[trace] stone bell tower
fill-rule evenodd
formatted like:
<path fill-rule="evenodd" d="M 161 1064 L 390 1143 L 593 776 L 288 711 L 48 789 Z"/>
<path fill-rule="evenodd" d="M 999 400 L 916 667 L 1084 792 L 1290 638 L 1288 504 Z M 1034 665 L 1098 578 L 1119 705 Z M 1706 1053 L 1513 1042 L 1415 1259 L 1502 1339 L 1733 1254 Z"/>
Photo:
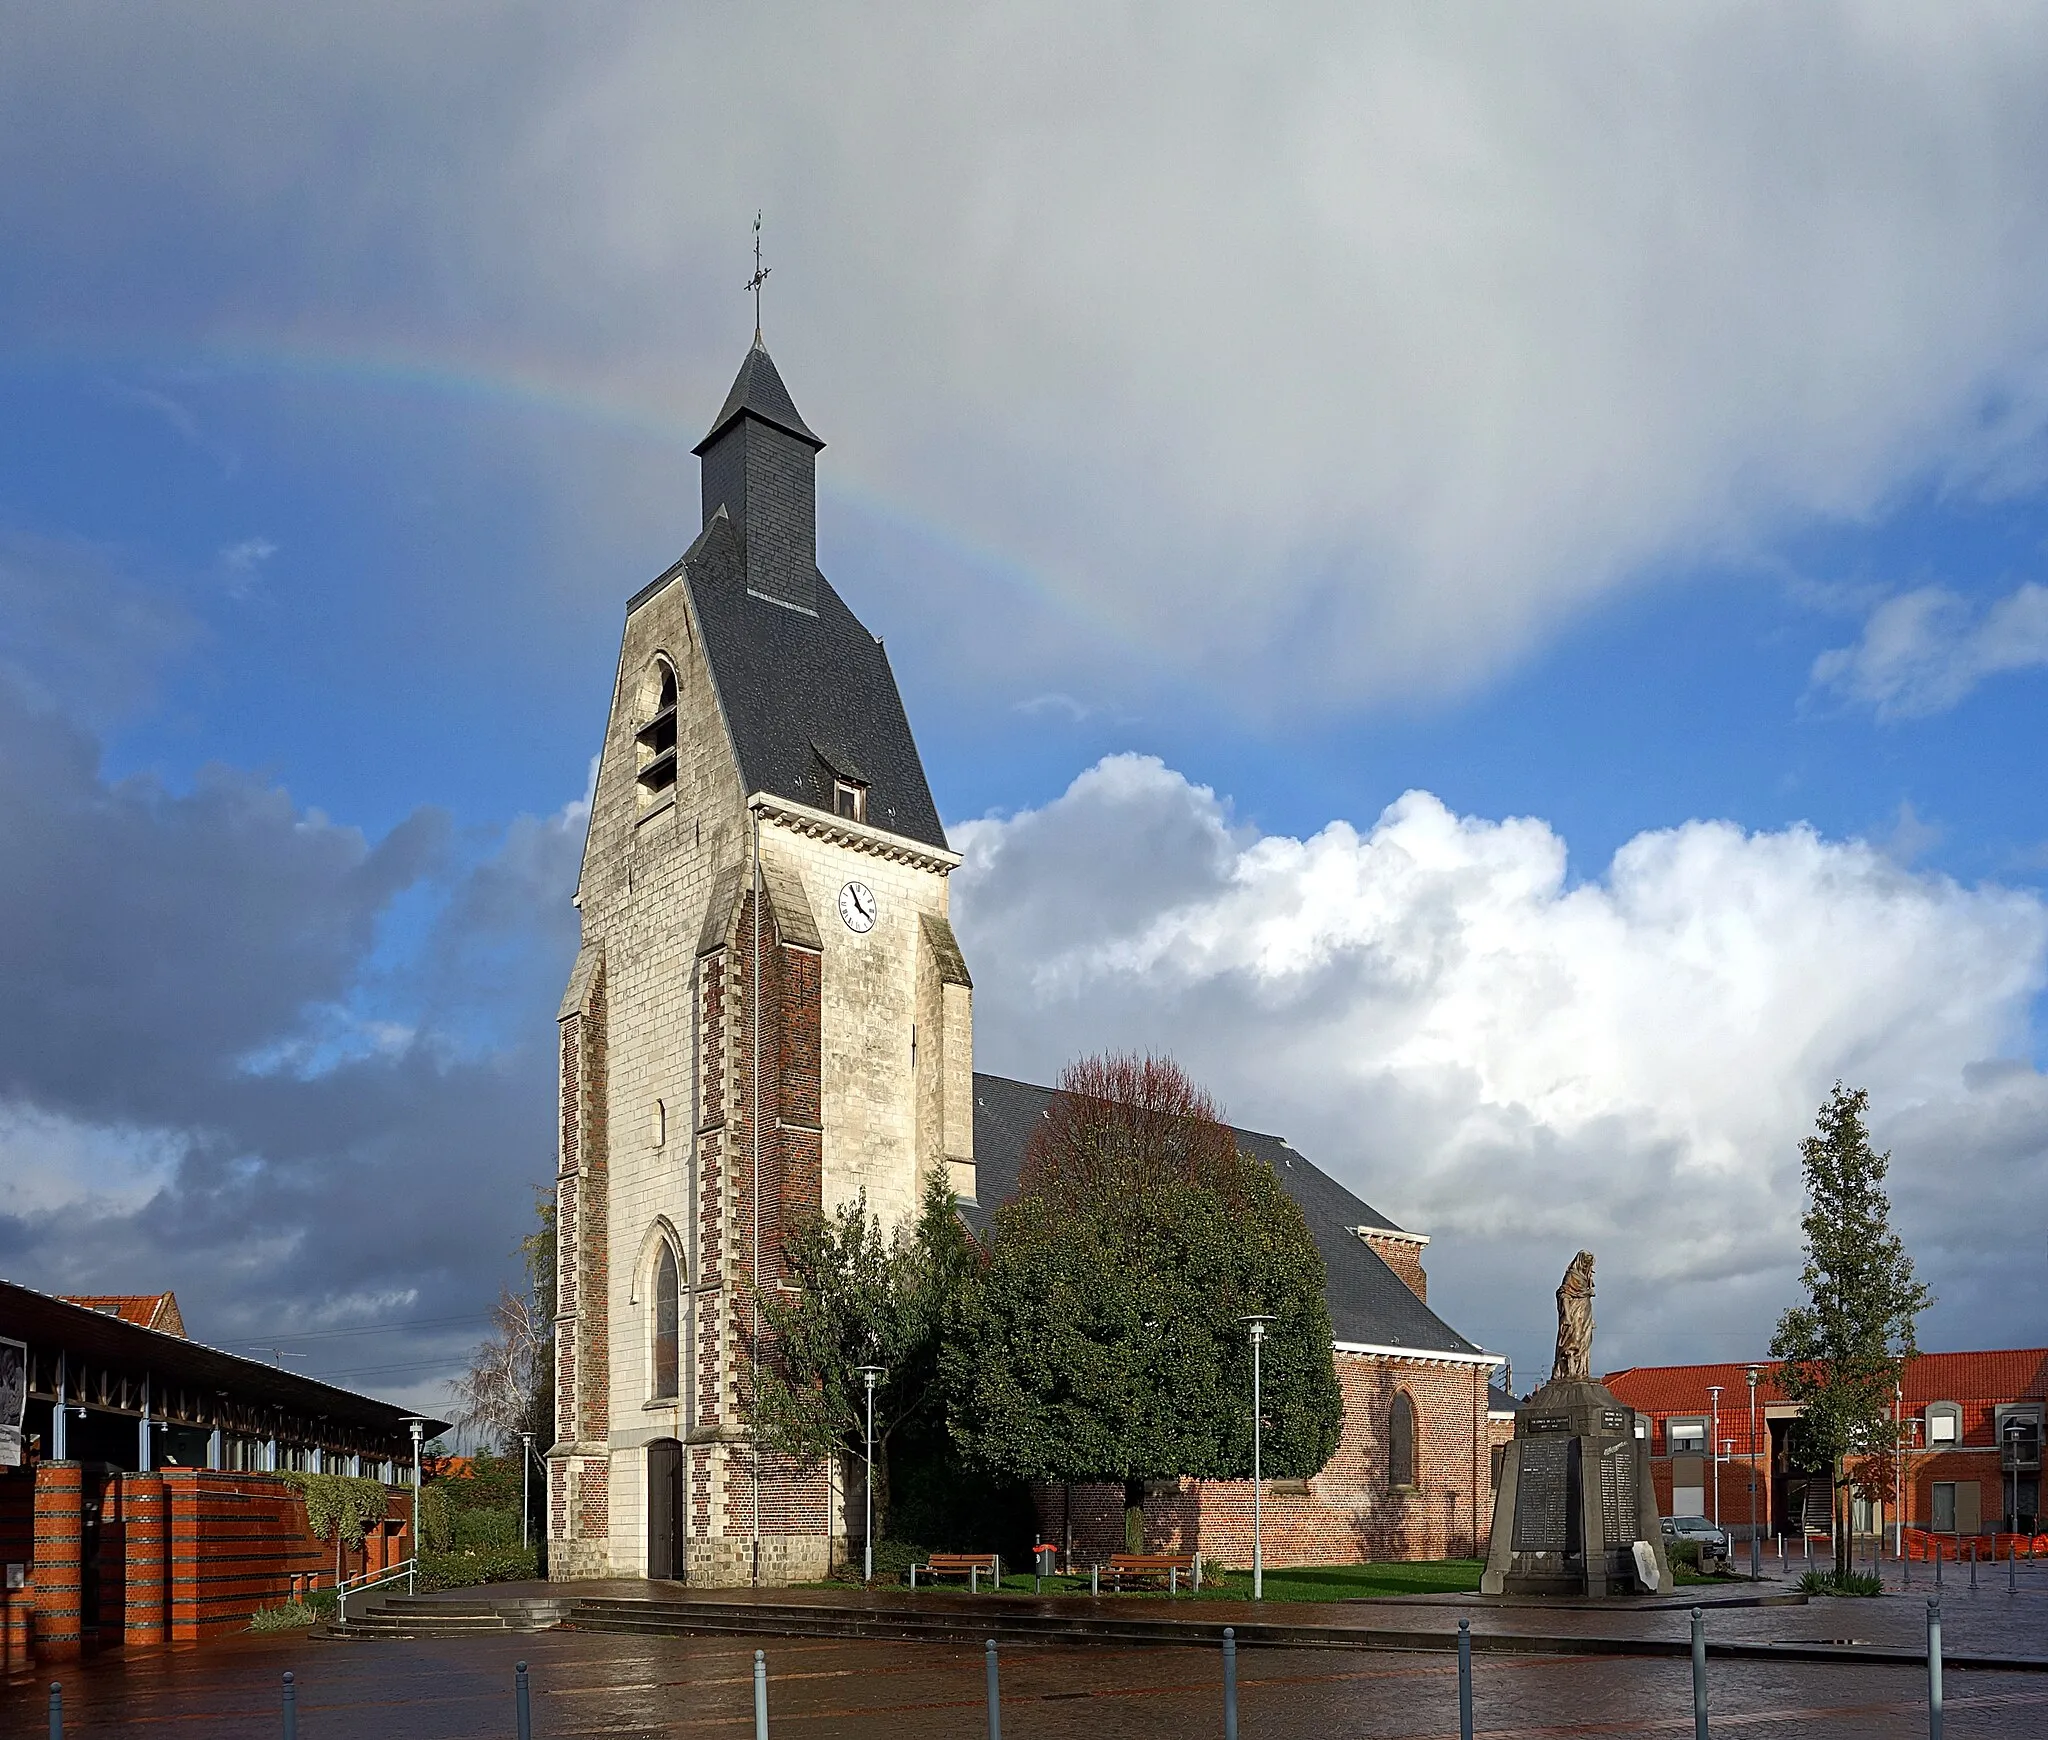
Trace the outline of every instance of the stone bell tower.
<path fill-rule="evenodd" d="M 974 1198 L 971 981 L 948 919 L 949 851 L 886 654 L 816 567 L 815 473 L 822 442 L 804 423 L 758 335 L 701 444 L 703 527 L 680 560 L 630 599 L 579 881 L 581 946 L 559 1014 L 557 1441 L 549 1454 L 549 1563 L 556 1578 L 645 1574 L 710 1584 L 821 1577 L 844 1535 L 839 1471 L 762 1454 L 740 1418 L 755 1288 L 784 1285 L 784 1234 L 797 1218 L 864 1196 L 888 1226 L 914 1213 L 925 1177 L 939 1170 L 963 1199 Z"/>

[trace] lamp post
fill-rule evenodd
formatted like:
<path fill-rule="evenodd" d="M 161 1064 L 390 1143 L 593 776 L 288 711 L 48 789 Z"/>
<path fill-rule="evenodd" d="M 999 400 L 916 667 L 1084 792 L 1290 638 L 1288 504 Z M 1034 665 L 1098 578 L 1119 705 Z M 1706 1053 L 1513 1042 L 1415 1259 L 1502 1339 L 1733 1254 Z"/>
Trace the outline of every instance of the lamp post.
<path fill-rule="evenodd" d="M 423 1543 L 420 1531 L 422 1445 L 425 1419 L 419 1416 L 405 1416 L 402 1422 L 409 1426 L 413 1452 L 413 1472 L 412 1537 L 415 1589 L 417 1578 L 417 1568 Z"/>
<path fill-rule="evenodd" d="M 1750 1573 L 1753 1582 L 1760 1576 L 1760 1549 L 1758 1536 L 1756 1407 L 1760 1368 L 1751 1364 L 1746 1371 L 1749 1401 L 1748 1458 L 1748 1471 L 1750 1506 Z"/>
<path fill-rule="evenodd" d="M 866 1476 L 864 1486 L 865 1519 L 864 1532 L 864 1585 L 873 1583 L 873 1478 L 874 1456 L 874 1397 L 876 1384 L 885 1373 L 885 1368 L 870 1365 L 857 1368 L 865 1383 L 866 1405 L 865 1449 L 866 1455 Z"/>
<path fill-rule="evenodd" d="M 1254 1436 L 1253 1474 L 1254 1492 L 1254 1600 L 1263 1600 L 1262 1493 L 1262 1416 L 1261 1349 L 1267 1326 L 1276 1319 L 1269 1315 L 1251 1314 L 1241 1319 L 1247 1324 L 1253 1359 L 1253 1396 L 1252 1405 Z"/>
<path fill-rule="evenodd" d="M 1903 1564 L 1903 1475 L 1907 1453 L 1902 1422 L 1902 1382 L 1895 1381 L 1894 1436 L 1894 1521 L 1895 1555 Z"/>
<path fill-rule="evenodd" d="M 532 1431 L 522 1431 L 519 1435 L 522 1442 L 522 1482 L 521 1537 L 522 1550 L 529 1545 L 531 1447 L 533 1436 Z"/>
<path fill-rule="evenodd" d="M 1718 1400 L 1723 1386 L 1710 1384 L 1708 1391 L 1710 1397 L 1712 1424 L 1710 1432 L 1710 1446 L 1712 1465 L 1712 1519 L 1716 1527 L 1720 1527 L 1719 1500 L 1720 1493 L 1719 1476 L 1721 1452 L 1718 1417 Z"/>

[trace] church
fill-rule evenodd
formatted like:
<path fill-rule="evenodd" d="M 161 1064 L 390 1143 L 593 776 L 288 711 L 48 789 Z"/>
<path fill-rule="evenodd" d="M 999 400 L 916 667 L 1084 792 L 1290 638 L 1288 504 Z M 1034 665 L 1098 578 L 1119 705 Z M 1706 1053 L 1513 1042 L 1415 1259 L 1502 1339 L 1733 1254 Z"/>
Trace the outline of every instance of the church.
<path fill-rule="evenodd" d="M 1051 1090 L 974 1073 L 972 978 L 948 916 L 950 851 L 887 656 L 817 566 L 815 465 L 825 443 L 806 425 L 758 334 L 701 443 L 702 528 L 678 561 L 630 599 L 579 879 L 580 946 L 559 1012 L 556 1441 L 548 1455 L 549 1566 L 556 1579 L 638 1575 L 717 1585 L 817 1580 L 844 1557 L 846 1526 L 837 1471 L 765 1455 L 741 1420 L 754 1288 L 782 1278 L 785 1227 L 861 1194 L 887 1226 L 913 1214 L 927 1176 L 941 1170 L 976 1230 L 1015 1187 L 1025 1144 Z M 1269 1564 L 1484 1552 L 1492 1446 L 1509 1403 L 1488 1381 L 1498 1364 L 1429 1309 L 1420 1235 L 1397 1228 L 1276 1138 L 1238 1132 L 1301 1202 L 1325 1259 L 1347 1425 L 1332 1464 L 1312 1481 L 1268 1484 L 1266 1550 Z M 1249 1559 L 1249 1482 L 1182 1482 L 1146 1501 L 1148 1542 Z M 1097 1530 L 1122 1532 L 1122 1490 L 1075 1488 L 1043 1519 L 1083 1547 Z"/>

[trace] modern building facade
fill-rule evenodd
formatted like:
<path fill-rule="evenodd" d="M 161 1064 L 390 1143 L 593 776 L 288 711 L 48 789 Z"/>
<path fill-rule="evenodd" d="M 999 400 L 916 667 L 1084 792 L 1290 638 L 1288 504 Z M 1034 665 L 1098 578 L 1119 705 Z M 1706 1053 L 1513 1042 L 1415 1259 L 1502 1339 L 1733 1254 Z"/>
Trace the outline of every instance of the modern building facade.
<path fill-rule="evenodd" d="M 1872 1535 L 1894 1525 L 1943 1534 L 2033 1533 L 2040 1528 L 2040 1477 L 2044 1424 L 2048 1424 L 2048 1348 L 1990 1352 L 1924 1353 L 1906 1364 L 1894 1405 L 1895 1454 L 1854 1462 L 1853 1529 Z M 1795 1427 L 1800 1410 L 1778 1388 L 1776 1362 L 1759 1363 L 1632 1368 L 1606 1376 L 1607 1387 L 1651 1422 L 1653 1466 L 1664 1515 L 1706 1515 L 1746 1537 L 1754 1482 L 1757 1526 L 1766 1535 L 1830 1528 L 1831 1498 L 1828 1474 L 1802 1457 Z M 1752 1410 L 1750 1372 L 1757 1374 Z"/>

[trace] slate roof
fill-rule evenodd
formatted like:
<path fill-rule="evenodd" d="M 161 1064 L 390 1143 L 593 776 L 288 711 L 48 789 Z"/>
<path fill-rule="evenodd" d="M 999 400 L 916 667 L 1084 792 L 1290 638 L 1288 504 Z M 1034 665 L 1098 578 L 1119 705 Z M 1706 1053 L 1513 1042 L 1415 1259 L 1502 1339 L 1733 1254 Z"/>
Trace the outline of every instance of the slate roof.
<path fill-rule="evenodd" d="M 1233 1128 L 1240 1150 L 1267 1162 L 1301 1210 L 1328 1268 L 1327 1295 L 1336 1341 L 1430 1353 L 1479 1354 L 1482 1350 L 1444 1323 L 1351 1229 L 1362 1226 L 1401 1230 L 1274 1135 Z M 1022 1162 L 1035 1128 L 1056 1096 L 1055 1090 L 979 1072 L 974 1076 L 977 1202 L 963 1205 L 963 1213 L 980 1237 L 993 1228 L 994 1210 L 1016 1194 Z"/>
<path fill-rule="evenodd" d="M 826 445 L 803 421 L 758 334 L 712 426 L 692 452 L 701 457 L 735 419 L 749 413 L 810 444 L 815 451 Z"/>
<path fill-rule="evenodd" d="M 748 593 L 739 536 L 729 519 L 719 514 L 705 530 L 682 561 L 703 636 L 704 649 L 733 740 L 746 791 L 768 793 L 831 811 L 831 773 L 854 769 L 867 788 L 867 824 L 939 849 L 949 849 L 884 646 L 863 625 L 820 573 L 815 617 Z"/>
<path fill-rule="evenodd" d="M 1513 1394 L 1496 1383 L 1490 1382 L 1488 1386 L 1488 1414 L 1512 1414 L 1520 1407 L 1520 1401 Z"/>

